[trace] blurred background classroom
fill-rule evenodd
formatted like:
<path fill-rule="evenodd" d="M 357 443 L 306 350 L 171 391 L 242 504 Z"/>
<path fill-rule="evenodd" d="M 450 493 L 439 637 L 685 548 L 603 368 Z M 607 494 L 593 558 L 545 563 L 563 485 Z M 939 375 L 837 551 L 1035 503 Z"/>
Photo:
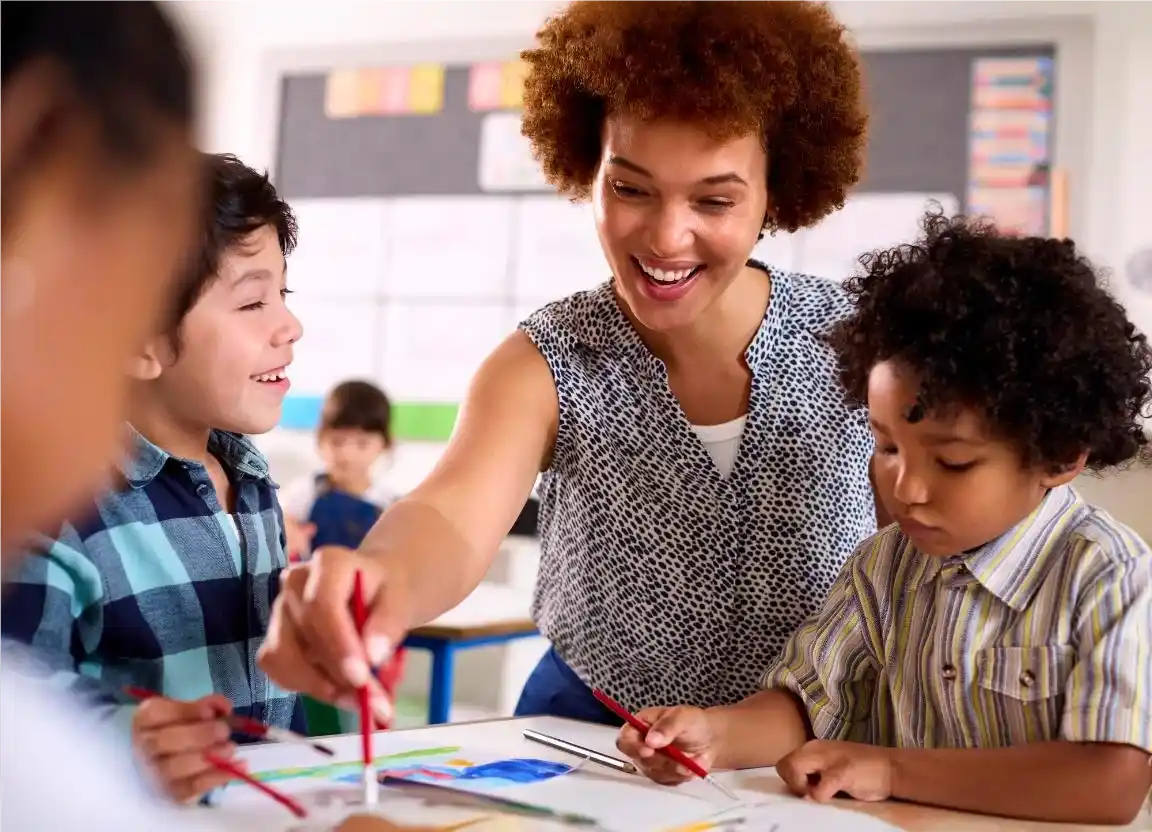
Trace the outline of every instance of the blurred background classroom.
<path fill-rule="evenodd" d="M 314 433 L 323 394 L 341 380 L 364 377 L 382 385 L 394 402 L 395 451 L 386 475 L 390 489 L 401 493 L 420 480 L 443 448 L 467 381 L 482 357 L 530 310 L 607 278 L 588 206 L 571 204 L 549 192 L 519 133 L 520 51 L 558 2 L 388 1 L 170 2 L 204 59 L 202 146 L 268 169 L 300 219 L 300 245 L 288 268 L 294 306 L 306 330 L 290 373 L 293 385 L 280 429 L 259 439 L 281 484 L 317 470 Z M 759 253 L 775 265 L 840 280 L 862 251 L 913 238 L 927 199 L 951 209 L 988 214 L 1006 228 L 1075 239 L 1086 253 L 1112 270 L 1113 289 L 1145 332 L 1152 332 L 1152 226 L 1146 208 L 1152 189 L 1152 2 L 858 2 L 832 3 L 861 48 L 873 115 L 866 177 L 844 209 L 812 230 L 765 239 Z M 511 714 L 520 687 L 546 646 L 540 638 L 494 639 L 456 656 L 450 714 L 452 720 Z M 525 617 L 536 566 L 531 505 L 487 578 L 497 593 L 473 598 L 467 619 Z M 1079 483 L 1087 495 L 1152 540 L 1152 471 L 1130 471 Z M 430 658 L 418 649 L 407 656 L 397 727 L 429 720 Z"/>

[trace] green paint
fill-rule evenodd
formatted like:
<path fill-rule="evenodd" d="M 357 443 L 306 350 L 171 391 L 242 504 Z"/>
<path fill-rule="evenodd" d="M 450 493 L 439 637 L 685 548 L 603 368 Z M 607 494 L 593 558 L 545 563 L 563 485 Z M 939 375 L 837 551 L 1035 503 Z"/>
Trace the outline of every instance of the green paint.
<path fill-rule="evenodd" d="M 429 441 L 440 442 L 447 441 L 450 437 L 456 421 L 459 406 L 454 403 L 412 403 L 399 402 L 394 404 L 392 414 L 392 424 L 394 437 L 398 440 L 407 441 Z"/>
<path fill-rule="evenodd" d="M 315 777 L 323 777 L 332 778 L 361 771 L 363 766 L 361 762 L 355 761 L 308 767 L 286 768 L 253 773 L 254 778 L 263 782 L 275 782 L 292 779 Z M 461 747 L 441 747 L 437 748 L 419 749 L 378 756 L 374 760 L 375 767 L 380 768 L 386 764 L 413 758 L 423 758 L 457 754 L 461 751 Z"/>

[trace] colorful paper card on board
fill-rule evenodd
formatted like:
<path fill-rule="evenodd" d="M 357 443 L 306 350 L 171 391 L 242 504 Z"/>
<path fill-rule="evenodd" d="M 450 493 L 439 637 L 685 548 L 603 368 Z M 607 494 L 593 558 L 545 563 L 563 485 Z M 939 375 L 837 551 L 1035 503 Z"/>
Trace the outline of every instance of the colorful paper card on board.
<path fill-rule="evenodd" d="M 500 108 L 503 85 L 503 62 L 487 62 L 472 65 L 469 78 L 469 108 L 474 112 L 484 112 Z"/>
<path fill-rule="evenodd" d="M 502 66 L 501 89 L 501 106 L 506 109 L 520 109 L 523 105 L 524 82 L 527 74 L 528 66 L 526 62 L 520 60 L 506 63 Z"/>
<path fill-rule="evenodd" d="M 359 70 L 338 70 L 329 73 L 326 81 L 325 100 L 325 113 L 328 118 L 333 119 L 356 117 L 360 111 L 359 86 Z"/>
<path fill-rule="evenodd" d="M 445 79 L 443 66 L 438 64 L 424 64 L 415 66 L 411 70 L 409 80 L 409 112 L 413 114 L 432 114 L 442 111 L 444 103 L 444 93 Z"/>
<path fill-rule="evenodd" d="M 361 116 L 380 114 L 380 104 L 383 95 L 384 75 L 384 70 L 377 68 L 366 68 L 358 70 L 357 77 L 356 93 L 358 105 L 356 115 Z"/>
<path fill-rule="evenodd" d="M 410 80 L 411 70 L 406 67 L 387 67 L 382 72 L 379 103 L 377 113 L 381 115 L 397 115 L 404 114 L 409 111 L 411 86 Z"/>

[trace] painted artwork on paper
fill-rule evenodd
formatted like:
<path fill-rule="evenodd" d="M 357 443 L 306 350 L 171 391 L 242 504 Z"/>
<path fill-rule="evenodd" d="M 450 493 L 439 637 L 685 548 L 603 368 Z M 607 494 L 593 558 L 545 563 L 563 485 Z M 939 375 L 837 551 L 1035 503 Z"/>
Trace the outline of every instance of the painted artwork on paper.
<path fill-rule="evenodd" d="M 478 762 L 461 756 L 462 748 L 455 746 L 407 750 L 375 757 L 375 766 L 381 777 L 390 776 L 432 783 L 454 783 L 484 790 L 543 782 L 570 772 L 572 767 L 562 763 L 531 758 L 510 758 Z M 358 760 L 311 766 L 272 769 L 253 773 L 258 780 L 270 783 L 297 780 L 327 781 L 343 784 L 360 782 L 362 767 Z"/>

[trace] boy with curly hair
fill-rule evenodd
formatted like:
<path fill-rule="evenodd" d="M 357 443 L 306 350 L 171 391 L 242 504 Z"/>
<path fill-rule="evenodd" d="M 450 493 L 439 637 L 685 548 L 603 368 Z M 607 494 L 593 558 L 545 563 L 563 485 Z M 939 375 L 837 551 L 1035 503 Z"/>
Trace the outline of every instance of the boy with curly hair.
<path fill-rule="evenodd" d="M 732 707 L 655 709 L 641 715 L 654 724 L 646 740 L 627 727 L 618 742 L 658 782 L 679 782 L 684 774 L 654 750 L 674 741 L 708 766 L 739 768 L 772 765 L 794 792 L 824 801 L 843 791 L 860 800 L 895 798 L 977 812 L 1062 822 L 1127 823 L 1136 814 L 1152 783 L 1152 656 L 1152 551 L 1132 530 L 1082 500 L 1070 483 L 1085 469 L 1103 470 L 1148 454 L 1140 417 L 1149 408 L 1152 351 L 1070 241 L 1004 237 L 978 222 L 930 216 L 922 242 L 863 257 L 866 272 L 848 283 L 858 308 L 831 333 L 848 399 L 867 408 L 875 437 L 877 490 L 897 522 L 862 543 L 843 569 L 823 607 L 791 636 L 779 661 L 763 676 L 763 691 Z"/>

